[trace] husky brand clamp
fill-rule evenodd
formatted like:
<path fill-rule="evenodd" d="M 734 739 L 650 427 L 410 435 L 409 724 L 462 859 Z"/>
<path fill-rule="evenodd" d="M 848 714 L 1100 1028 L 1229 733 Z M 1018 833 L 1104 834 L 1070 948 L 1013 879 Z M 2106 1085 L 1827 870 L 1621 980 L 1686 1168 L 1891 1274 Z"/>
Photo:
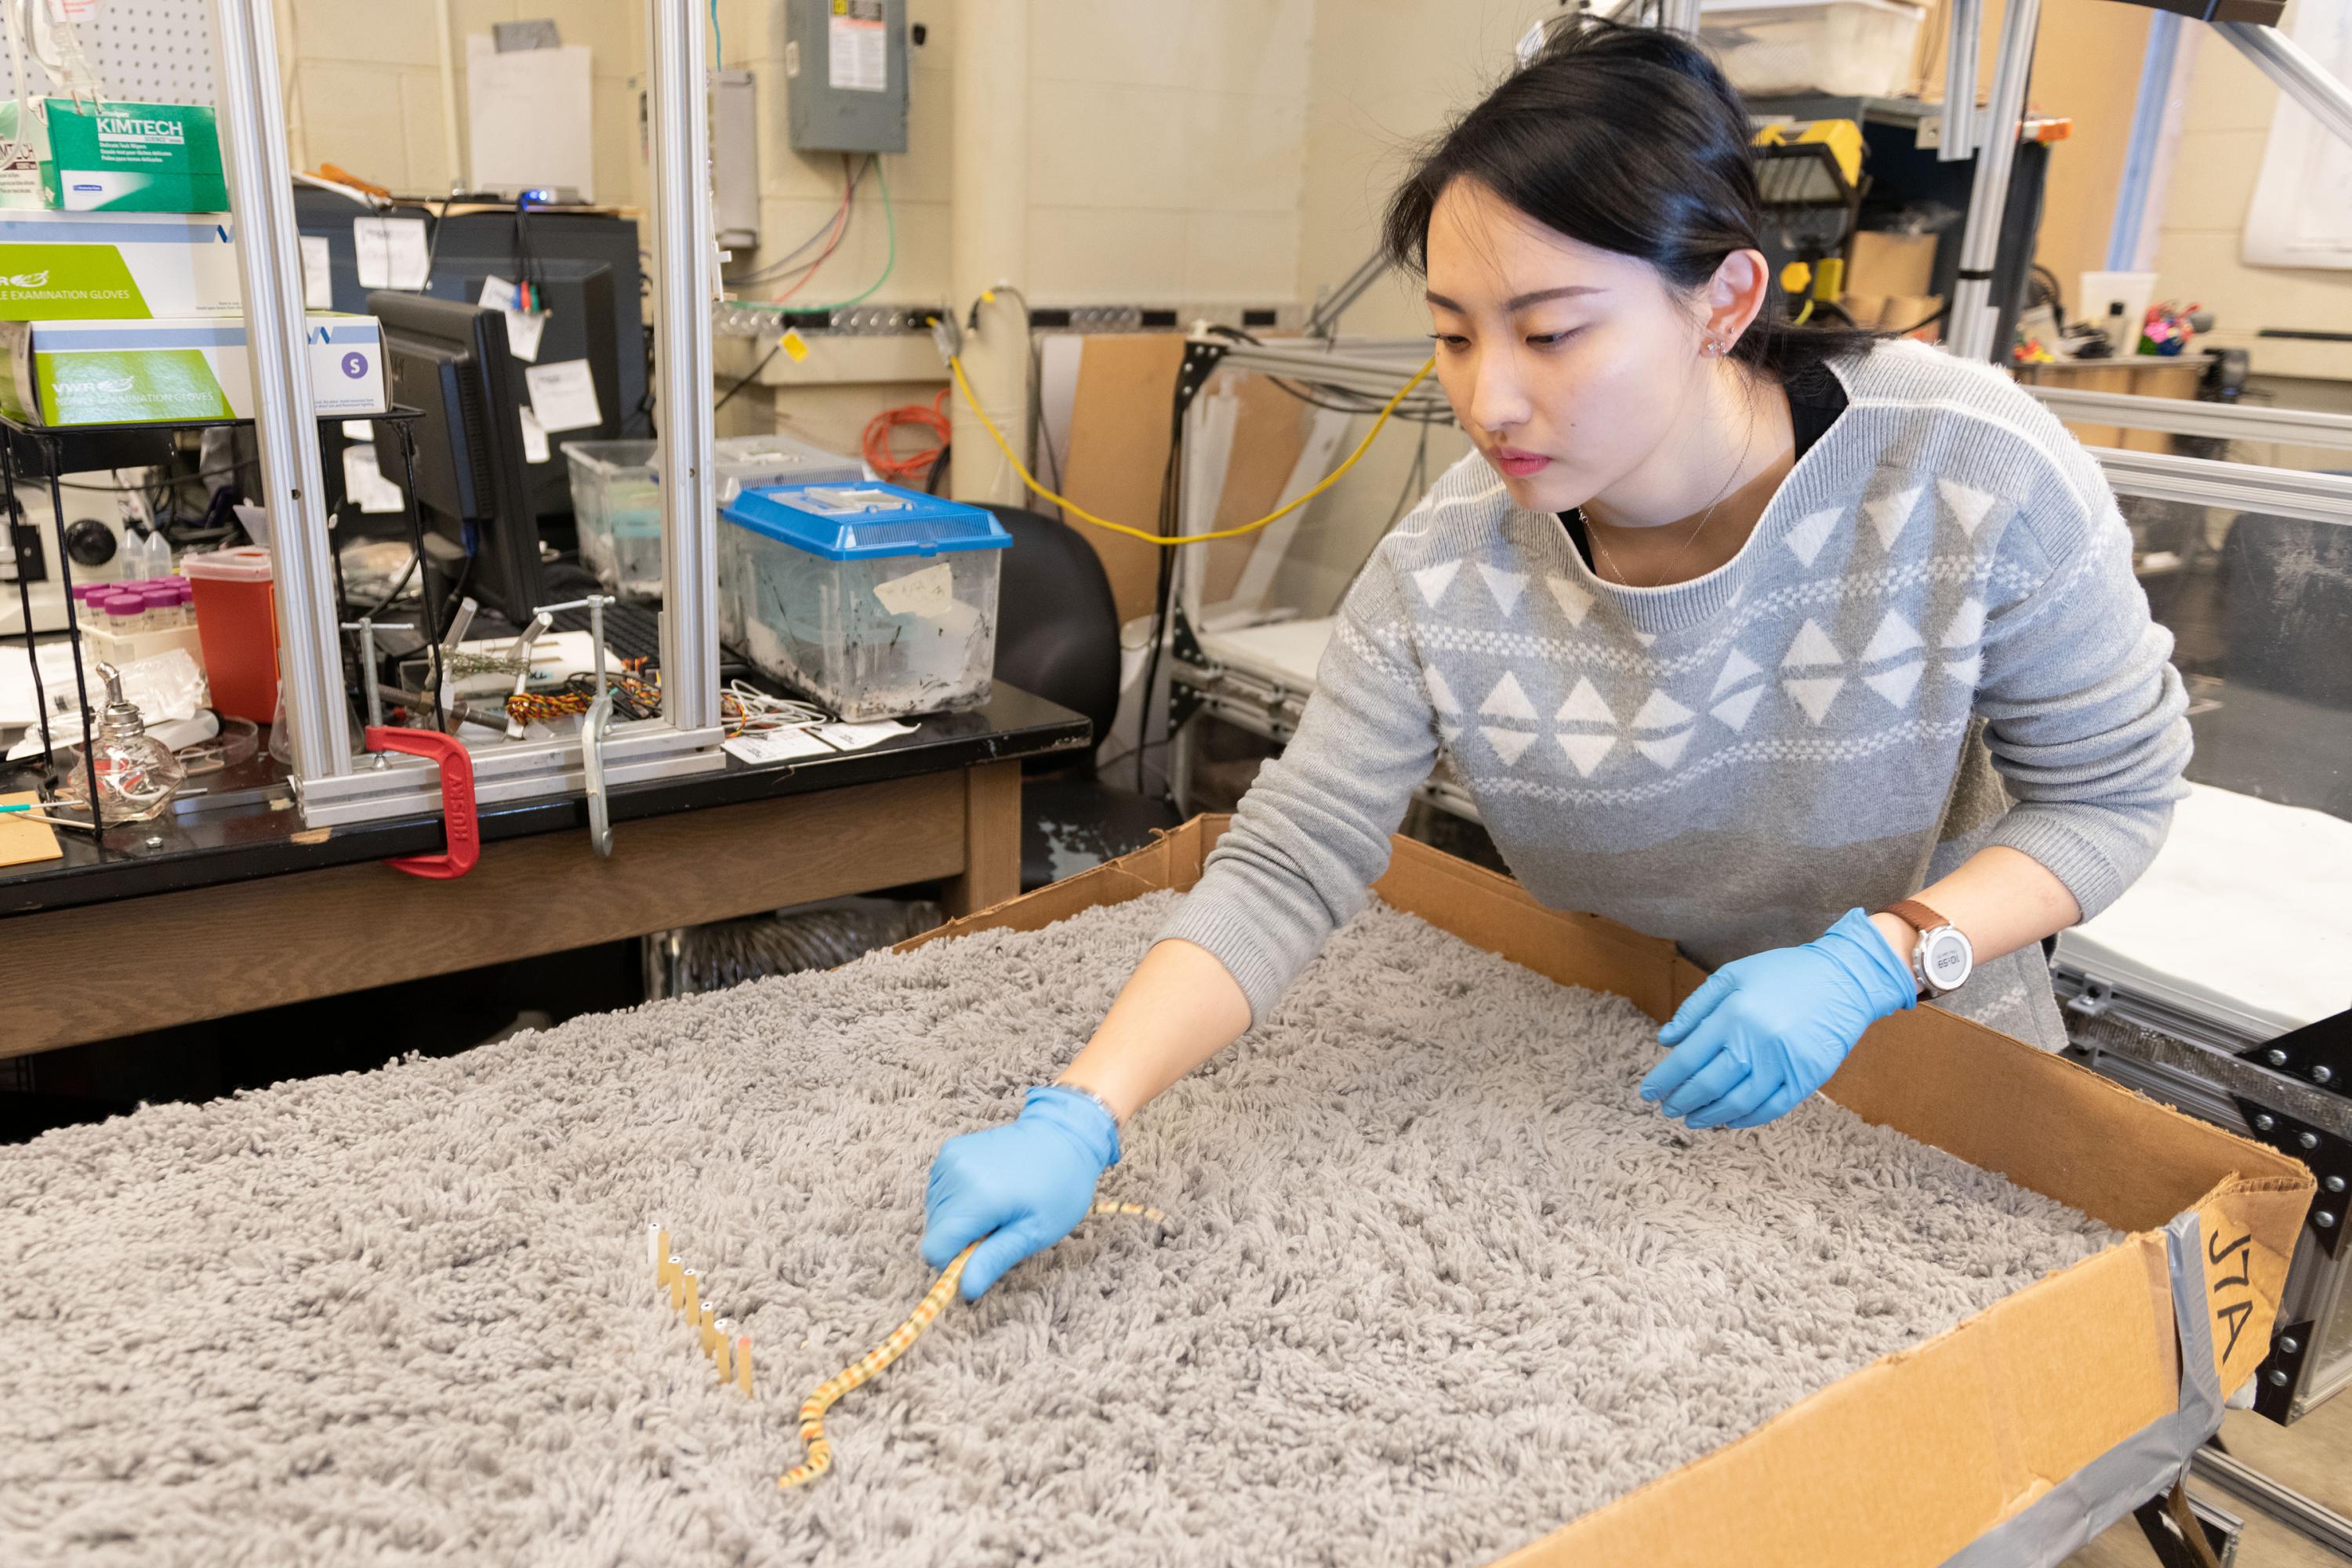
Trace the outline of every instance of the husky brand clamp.
<path fill-rule="evenodd" d="M 479 858 L 479 837 L 470 758 L 462 742 L 453 736 L 433 731 L 373 726 L 362 732 L 367 750 L 398 752 L 435 759 L 439 766 L 447 847 L 446 853 L 394 857 L 385 863 L 399 870 L 427 879 L 448 879 L 463 876 L 474 867 Z"/>

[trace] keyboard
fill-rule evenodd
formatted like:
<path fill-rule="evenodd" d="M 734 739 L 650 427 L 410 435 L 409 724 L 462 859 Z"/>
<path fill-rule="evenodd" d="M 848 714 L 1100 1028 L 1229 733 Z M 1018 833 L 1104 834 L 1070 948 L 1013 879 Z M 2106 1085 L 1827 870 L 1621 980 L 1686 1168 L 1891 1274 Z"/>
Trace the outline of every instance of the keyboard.
<path fill-rule="evenodd" d="M 604 639 L 609 655 L 618 660 L 657 658 L 660 652 L 659 613 L 651 607 L 622 602 L 606 607 L 603 613 Z M 592 625 L 590 612 L 583 607 L 557 612 L 552 618 L 553 630 L 589 632 Z"/>

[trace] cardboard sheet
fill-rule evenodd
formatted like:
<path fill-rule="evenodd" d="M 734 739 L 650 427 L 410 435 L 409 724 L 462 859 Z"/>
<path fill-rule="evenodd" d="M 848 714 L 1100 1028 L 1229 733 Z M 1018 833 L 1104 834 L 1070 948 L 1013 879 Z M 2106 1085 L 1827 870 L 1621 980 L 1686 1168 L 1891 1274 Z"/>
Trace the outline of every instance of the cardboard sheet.
<path fill-rule="evenodd" d="M 61 858 L 62 852 L 53 829 L 43 824 L 26 821 L 16 814 L 0 814 L 0 866 L 11 866 Z M 40 799 L 37 792 L 0 793 L 0 805 L 37 805 Z"/>

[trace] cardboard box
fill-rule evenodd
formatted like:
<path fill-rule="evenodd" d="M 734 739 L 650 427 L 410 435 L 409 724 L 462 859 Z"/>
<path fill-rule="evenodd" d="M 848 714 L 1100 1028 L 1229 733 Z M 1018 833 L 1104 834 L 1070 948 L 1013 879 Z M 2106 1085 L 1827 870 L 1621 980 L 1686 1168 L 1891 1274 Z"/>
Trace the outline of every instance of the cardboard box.
<path fill-rule="evenodd" d="M 176 215 L 134 213 L 85 214 L 33 210 L 0 212 L 0 320 L 138 319 L 241 315 L 241 286 L 230 218 L 227 214 Z"/>
<path fill-rule="evenodd" d="M 1790 1407 L 1758 1429 L 1506 1556 L 1507 1568 L 1639 1564 L 1643 1568 L 1817 1568 L 1824 1563 L 1931 1568 L 1976 1542 L 1969 1563 L 2053 1563 L 2173 1480 L 2195 1447 L 2220 1423 L 2221 1394 L 2246 1384 L 2267 1353 L 2283 1286 L 2315 1183 L 2301 1163 L 2149 1101 L 2037 1047 L 1929 1006 L 1874 1026 L 1825 1090 L 1846 1108 L 2086 1212 L 2127 1235 L 2118 1245 L 2007 1298 L 1936 1339 L 1874 1363 Z M 1663 1021 L 1704 976 L 1670 944 L 1600 918 L 1548 910 L 1508 879 L 1400 837 L 1378 897 L 1558 982 L 1616 992 Z M 898 952 L 982 929 L 1034 930 L 1094 906 L 1193 885 L 1227 818 L 1204 816 L 1133 855 L 901 943 Z"/>
<path fill-rule="evenodd" d="M 0 190 L 0 199 L 12 207 L 37 205 L 58 211 L 132 211 L 182 214 L 218 213 L 229 205 L 213 109 L 202 106 L 107 101 L 89 103 L 53 97 L 39 99 L 20 134 L 17 103 L 0 101 L 0 137 L 26 150 L 11 161 L 18 174 Z M 25 191 L 21 167 L 26 156 L 38 162 L 38 193 Z"/>
<path fill-rule="evenodd" d="M 1861 295 L 1924 297 L 1931 291 L 1939 237 L 1932 234 L 1912 235 L 1859 229 L 1852 237 L 1844 282 L 1845 291 Z"/>
<path fill-rule="evenodd" d="M 0 412 L 26 423 L 57 427 L 143 423 L 196 422 L 252 416 L 254 398 L 243 319 L 188 319 L 151 321 L 0 321 L 0 344 L 6 348 L 6 375 L 0 378 Z M 309 317 L 308 341 L 314 406 L 320 415 L 368 416 L 388 408 L 380 327 L 373 317 L 313 311 Z"/>

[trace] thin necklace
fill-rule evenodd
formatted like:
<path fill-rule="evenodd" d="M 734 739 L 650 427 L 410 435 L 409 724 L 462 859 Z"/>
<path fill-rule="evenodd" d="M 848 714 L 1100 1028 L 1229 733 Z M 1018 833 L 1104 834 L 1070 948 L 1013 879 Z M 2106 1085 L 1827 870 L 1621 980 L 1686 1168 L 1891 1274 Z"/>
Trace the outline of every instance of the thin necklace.
<path fill-rule="evenodd" d="M 1666 582 L 1653 586 L 1673 585 L 1672 573 L 1687 555 L 1744 467 L 1747 457 L 1752 449 L 1755 422 L 1752 417 L 1740 457 L 1718 494 L 1708 505 L 1681 548 L 1670 563 Z M 1588 516 L 1588 535 L 1620 585 L 1632 585 L 1615 563 L 1600 532 L 1592 529 Z"/>

